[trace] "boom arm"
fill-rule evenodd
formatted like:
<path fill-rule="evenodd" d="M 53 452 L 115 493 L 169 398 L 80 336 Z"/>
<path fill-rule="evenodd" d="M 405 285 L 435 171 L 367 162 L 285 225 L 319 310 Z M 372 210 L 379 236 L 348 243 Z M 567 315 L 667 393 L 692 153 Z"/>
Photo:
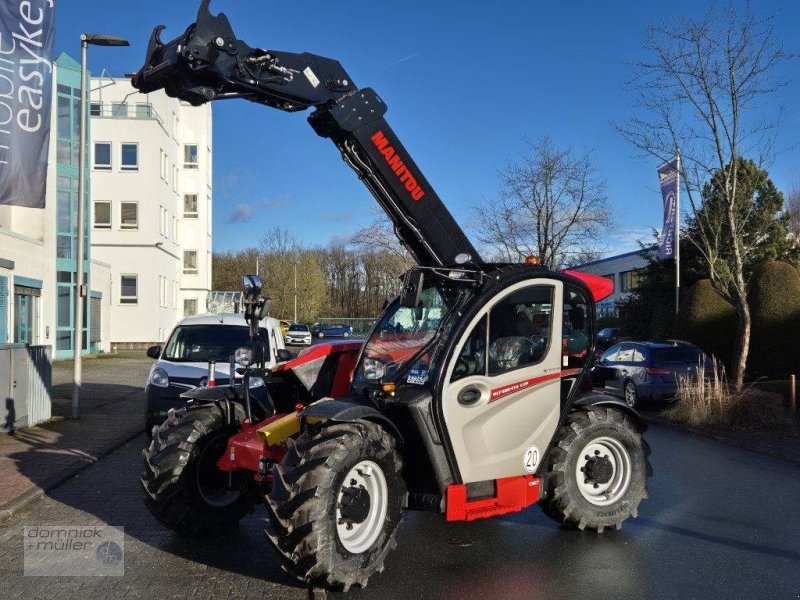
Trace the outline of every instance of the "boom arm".
<path fill-rule="evenodd" d="M 212 15 L 208 9 L 210 0 L 202 0 L 196 22 L 177 38 L 167 43 L 160 41 L 161 26 L 155 28 L 150 40 L 145 64 L 133 78 L 132 84 L 145 94 L 163 88 L 167 94 L 197 105 L 217 99 L 242 98 L 288 112 L 315 108 L 307 120 L 320 136 L 330 138 L 340 150 L 345 161 L 358 175 L 393 222 L 396 234 L 421 266 L 451 266 L 467 263 L 482 265 L 481 258 L 384 119 L 387 107 L 375 91 L 369 88 L 359 89 L 338 61 L 309 53 L 301 54 L 252 48 L 235 36 L 225 14 Z"/>

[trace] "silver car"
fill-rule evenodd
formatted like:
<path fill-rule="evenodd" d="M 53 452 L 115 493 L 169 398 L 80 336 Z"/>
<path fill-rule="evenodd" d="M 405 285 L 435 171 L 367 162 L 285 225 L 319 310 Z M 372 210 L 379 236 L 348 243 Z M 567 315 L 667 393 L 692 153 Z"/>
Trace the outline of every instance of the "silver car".
<path fill-rule="evenodd" d="M 289 327 L 285 336 L 285 343 L 291 345 L 301 345 L 310 346 L 312 341 L 312 335 L 308 326 L 303 324 L 291 324 Z"/>

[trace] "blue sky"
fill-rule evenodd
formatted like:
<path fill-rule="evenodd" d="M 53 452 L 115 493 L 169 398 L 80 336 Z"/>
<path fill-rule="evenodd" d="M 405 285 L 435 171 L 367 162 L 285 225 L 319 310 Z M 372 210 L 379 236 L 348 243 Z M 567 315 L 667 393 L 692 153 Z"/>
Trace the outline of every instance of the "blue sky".
<path fill-rule="evenodd" d="M 471 208 L 498 193 L 497 170 L 522 147 L 522 137 L 539 138 L 549 134 L 558 145 L 594 148 L 596 165 L 607 181 L 616 224 L 607 241 L 616 252 L 637 248 L 636 238 L 649 238 L 649 228 L 660 225 L 661 209 L 654 162 L 637 158 L 634 149 L 614 130 L 613 123 L 632 115 L 633 96 L 624 86 L 630 74 L 624 63 L 641 57 L 642 40 L 647 23 L 668 19 L 669 13 L 696 15 L 706 10 L 707 3 L 684 0 L 657 3 L 632 1 L 513 2 L 417 1 L 382 3 L 365 0 L 332 3 L 328 1 L 214 0 L 211 11 L 226 11 L 238 36 L 254 46 L 290 51 L 308 51 L 339 59 L 359 86 L 375 88 L 389 105 L 387 119 L 456 218 L 469 232 L 475 228 Z M 269 228 L 280 224 L 308 243 L 323 244 L 346 239 L 373 219 L 375 202 L 341 160 L 331 141 L 317 137 L 301 113 L 287 114 L 239 100 L 214 104 L 214 250 L 231 250 L 254 244 Z M 116 34 L 131 39 L 131 49 L 91 49 L 90 68 L 96 73 L 105 68 L 117 77 L 141 67 L 151 27 L 162 22 L 168 26 L 163 39 L 171 39 L 193 21 L 199 1 L 138 0 L 135 4 L 92 0 L 58 0 L 57 49 L 78 56 L 78 36 L 82 31 Z M 775 98 L 788 111 L 777 143 L 784 151 L 769 168 L 774 182 L 783 191 L 800 177 L 800 80 L 797 60 L 784 68 L 795 80 Z M 762 0 L 755 4 L 759 14 L 777 13 L 776 33 L 790 52 L 799 52 L 800 1 Z"/>

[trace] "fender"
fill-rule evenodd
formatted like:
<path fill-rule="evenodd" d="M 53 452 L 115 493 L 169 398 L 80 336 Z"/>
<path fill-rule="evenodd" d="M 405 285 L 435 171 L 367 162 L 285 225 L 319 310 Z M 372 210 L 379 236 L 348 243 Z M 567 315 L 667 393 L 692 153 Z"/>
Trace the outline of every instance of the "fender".
<path fill-rule="evenodd" d="M 232 404 L 242 402 L 234 389 L 227 385 L 211 387 L 196 387 L 181 394 L 180 398 L 188 400 L 198 404 L 215 403 L 223 413 L 226 422 L 230 425 L 236 425 L 236 412 Z"/>
<path fill-rule="evenodd" d="M 351 423 L 360 420 L 365 420 L 375 422 L 383 426 L 395 437 L 399 444 L 403 443 L 403 437 L 393 422 L 372 406 L 352 400 L 345 400 L 323 399 L 307 406 L 301 413 L 301 417 L 310 417 L 337 422 Z"/>
<path fill-rule="evenodd" d="M 583 396 L 576 398 L 572 407 L 604 406 L 616 408 L 621 410 L 631 416 L 642 432 L 646 431 L 648 426 L 645 420 L 640 413 L 623 401 L 616 397 L 601 393 L 591 392 Z"/>

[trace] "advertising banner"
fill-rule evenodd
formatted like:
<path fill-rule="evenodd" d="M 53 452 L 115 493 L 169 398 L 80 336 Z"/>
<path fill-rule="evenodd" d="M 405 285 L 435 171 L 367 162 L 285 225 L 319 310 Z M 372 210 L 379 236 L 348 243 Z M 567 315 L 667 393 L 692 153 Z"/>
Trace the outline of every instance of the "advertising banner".
<path fill-rule="evenodd" d="M 659 167 L 658 172 L 663 202 L 663 223 L 659 243 L 658 258 L 664 260 L 675 258 L 676 246 L 676 234 L 677 200 L 679 181 L 677 162 L 677 158 Z"/>

